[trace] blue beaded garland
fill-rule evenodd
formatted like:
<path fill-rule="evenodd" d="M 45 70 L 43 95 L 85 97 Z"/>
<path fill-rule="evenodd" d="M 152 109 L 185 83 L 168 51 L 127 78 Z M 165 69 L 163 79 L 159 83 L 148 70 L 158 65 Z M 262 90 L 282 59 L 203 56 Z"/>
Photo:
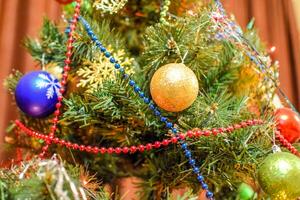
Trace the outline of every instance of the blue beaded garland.
<path fill-rule="evenodd" d="M 149 109 L 155 112 L 153 113 L 158 116 L 162 122 L 165 122 L 168 129 L 171 129 L 174 134 L 177 134 L 178 132 L 177 130 L 171 122 L 169 122 L 167 118 L 162 117 L 160 112 L 158 113 L 155 106 L 151 103 L 150 104 L 150 99 L 145 100 L 145 96 L 144 98 L 144 102 L 148 104 L 149 102 Z M 192 164 L 189 162 L 192 167 L 193 167 L 193 171 L 197 174 L 197 177 L 198 181 L 202 184 L 202 188 L 206 191 L 206 195 L 209 199 L 213 197 L 213 193 L 209 191 L 208 190 L 208 186 L 203 181 L 204 178 L 200 175 L 199 174 L 200 171 L 198 167 L 196 167 L 194 162 L 192 161 Z M 95 36 L 92 31 L 91 28 L 86 20 L 81 17 L 78 19 L 80 19 L 84 26 L 88 34 L 92 39 L 93 41 L 93 36 Z M 189 160 L 194 160 L 190 157 L 192 156 L 190 151 L 186 151 L 188 148 L 187 149 L 187 145 L 183 140 L 181 146 L 185 151 L 186 156 Z M 136 92 L 140 92 L 140 88 L 137 86 L 133 80 L 129 80 L 128 83 L 130 86 L 134 87 L 134 91 Z M 111 55 L 106 49 L 105 47 L 98 45 L 97 46 L 99 47 L 101 52 L 103 52 L 108 59 Z M 125 73 L 124 68 L 121 68 L 120 65 L 115 64 L 115 68 L 118 69 L 121 73 Z M 97 37 L 95 41 L 97 45 L 98 40 Z"/>
<path fill-rule="evenodd" d="M 116 62 L 115 58 L 111 57 L 110 60 L 111 63 L 115 63 Z"/>
<path fill-rule="evenodd" d="M 135 85 L 134 87 L 134 91 L 137 92 L 141 91 L 140 90 L 139 86 Z"/>
<path fill-rule="evenodd" d="M 114 67 L 115 65 L 115 69 L 119 69 L 121 67 L 119 63 L 115 63 Z"/>
<path fill-rule="evenodd" d="M 122 78 L 127 79 L 129 79 L 129 75 L 127 74 L 123 74 Z"/>
<path fill-rule="evenodd" d="M 102 46 L 100 48 L 101 52 L 106 52 L 106 48 Z"/>
<path fill-rule="evenodd" d="M 195 174 L 196 172 L 196 174 L 200 172 L 200 169 L 198 167 L 194 167 L 193 170 Z"/>
<path fill-rule="evenodd" d="M 150 99 L 146 97 L 144 97 L 144 103 L 149 104 L 150 103 Z"/>
<path fill-rule="evenodd" d="M 189 164 L 193 166 L 194 164 L 195 166 L 195 160 L 194 159 L 190 159 L 189 162 Z"/>
<path fill-rule="evenodd" d="M 89 36 L 92 36 L 93 33 L 92 30 L 88 30 L 87 32 Z"/>
<path fill-rule="evenodd" d="M 100 43 L 97 39 L 95 42 L 98 47 L 100 47 L 102 45 L 101 42 Z"/>
<path fill-rule="evenodd" d="M 210 199 L 213 197 L 213 193 L 212 192 L 207 190 L 206 192 L 206 196 L 209 200 Z"/>
<path fill-rule="evenodd" d="M 125 74 L 125 69 L 121 67 L 120 69 L 119 67 L 119 72 L 123 74 L 124 72 Z"/>
<path fill-rule="evenodd" d="M 129 83 L 130 86 L 134 86 L 135 84 L 136 83 L 132 80 L 130 80 Z"/>
<path fill-rule="evenodd" d="M 187 148 L 187 144 L 185 143 L 184 142 L 181 146 L 183 150 L 186 150 Z"/>
<path fill-rule="evenodd" d="M 167 122 L 166 125 L 166 127 L 170 129 L 171 127 L 172 129 L 173 125 L 171 122 Z"/>
<path fill-rule="evenodd" d="M 97 37 L 94 35 L 92 35 L 92 39 L 94 42 L 97 41 Z"/>
<path fill-rule="evenodd" d="M 153 110 L 155 109 L 155 106 L 152 104 L 150 104 L 149 107 L 152 111 Z"/>
<path fill-rule="evenodd" d="M 208 185 L 206 183 L 202 183 L 202 189 L 207 190 L 208 189 Z"/>
<path fill-rule="evenodd" d="M 144 92 L 139 92 L 139 96 L 140 98 L 144 98 L 145 95 Z"/>
<path fill-rule="evenodd" d="M 70 27 L 67 27 L 65 30 L 65 34 L 68 35 L 71 31 Z"/>
<path fill-rule="evenodd" d="M 156 116 L 160 116 L 162 114 L 157 110 L 155 110 L 155 114 Z"/>
<path fill-rule="evenodd" d="M 186 150 L 185 152 L 185 156 L 188 158 L 191 158 L 192 155 L 190 151 Z M 195 170 L 194 171 L 196 174 Z"/>
<path fill-rule="evenodd" d="M 199 175 L 198 174 L 197 178 L 199 182 L 203 182 L 204 178 L 203 176 Z"/>
<path fill-rule="evenodd" d="M 179 133 L 177 132 L 179 131 L 175 128 L 172 128 L 172 132 L 175 134 Z"/>
<path fill-rule="evenodd" d="M 104 55 L 105 55 L 105 57 L 109 58 L 111 55 L 107 50 Z"/>
<path fill-rule="evenodd" d="M 167 120 L 167 118 L 165 117 L 161 117 L 160 120 L 162 122 L 166 122 Z"/>

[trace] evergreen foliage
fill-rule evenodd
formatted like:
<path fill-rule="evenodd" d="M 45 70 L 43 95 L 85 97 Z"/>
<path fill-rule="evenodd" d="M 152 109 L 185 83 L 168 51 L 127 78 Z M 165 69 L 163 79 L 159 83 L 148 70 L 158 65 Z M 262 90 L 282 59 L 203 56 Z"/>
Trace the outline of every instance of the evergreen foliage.
<path fill-rule="evenodd" d="M 57 160 L 46 160 L 42 161 L 35 158 L 29 162 L 25 162 L 14 166 L 10 169 L 1 169 L 0 174 L 0 192 L 1 200 L 20 199 L 39 199 L 44 200 L 67 199 L 84 199 L 83 197 L 96 200 L 108 200 L 109 196 L 103 190 L 99 183 L 91 176 L 84 172 L 83 168 L 78 166 L 74 166 L 67 164 L 65 169 Z M 76 193 L 77 197 L 73 197 Z M 83 183 L 84 179 L 87 181 Z M 66 179 L 67 176 L 70 179 Z"/>
<path fill-rule="evenodd" d="M 198 97 L 191 107 L 179 113 L 164 112 L 176 125 L 181 132 L 196 128 L 205 129 L 217 127 L 225 127 L 243 120 L 260 117 L 269 122 L 262 126 L 242 129 L 227 135 L 205 137 L 195 140 L 187 140 L 205 178 L 215 193 L 216 199 L 233 199 L 239 183 L 249 181 L 256 182 L 256 167 L 271 149 L 271 140 L 273 132 L 273 123 L 271 117 L 272 107 L 254 94 L 261 92 L 252 88 L 253 79 L 241 75 L 245 68 L 255 71 L 242 51 L 228 41 L 216 41 L 209 15 L 214 5 L 199 6 L 194 16 L 181 12 L 183 5 L 177 0 L 172 3 L 171 13 L 177 17 L 170 19 L 168 24 L 158 24 L 159 15 L 156 11 L 160 1 L 152 1 L 130 1 L 118 16 L 102 15 L 98 11 L 84 12 L 84 17 L 91 23 L 92 28 L 103 44 L 115 50 L 124 49 L 127 57 L 135 58 L 133 66 L 134 72 L 131 76 L 137 81 L 149 96 L 149 85 L 151 78 L 157 69 L 165 64 L 177 62 L 181 62 L 193 70 L 197 77 L 201 87 Z M 98 51 L 81 26 L 79 24 L 75 37 L 71 76 L 58 129 L 58 137 L 80 144 L 107 146 L 137 145 L 164 139 L 170 136 L 162 123 L 158 121 L 123 79 L 117 73 L 115 80 L 106 79 L 101 86 L 91 93 L 82 88 L 76 86 L 80 77 L 76 76 L 76 71 L 82 68 L 84 60 L 94 61 Z M 52 147 L 52 152 L 58 152 L 68 162 L 72 162 L 70 154 L 75 158 L 76 162 L 88 166 L 91 173 L 97 173 L 97 178 L 114 185 L 119 177 L 135 176 L 142 179 L 140 199 L 170 199 L 170 193 L 174 188 L 183 187 L 192 188 L 185 196 L 193 199 L 200 188 L 180 149 L 175 144 L 166 148 L 132 155 L 94 155 Z M 65 55 L 66 36 L 54 23 L 45 18 L 39 40 L 28 38 L 23 42 L 34 59 L 41 65 L 55 62 L 62 68 Z M 1 179 L 1 188 L 5 191 L 2 195 L 11 195 L 15 198 L 21 198 L 21 191 L 25 190 L 32 195 L 32 199 L 47 199 L 45 184 L 34 177 L 21 182 L 17 188 L 10 188 L 11 182 L 7 182 L 7 178 Z M 33 119 L 21 114 L 21 118 L 24 123 L 35 130 L 46 133 L 49 131 L 51 117 L 44 119 Z M 245 35 L 259 50 L 264 51 L 263 46 L 258 38 L 255 29 L 246 30 Z M 8 90 L 13 91 L 21 74 L 17 72 L 6 79 Z M 40 145 L 27 138 L 23 138 L 18 144 L 31 148 L 38 149 Z M 258 116 L 249 110 L 249 103 L 254 100 L 259 111 L 264 111 Z M 134 16 L 125 10 L 140 10 L 145 15 L 141 17 Z M 245 79 L 243 90 L 236 84 Z M 129 20 L 123 25 L 124 18 Z M 192 6 L 195 1 L 188 1 Z"/>

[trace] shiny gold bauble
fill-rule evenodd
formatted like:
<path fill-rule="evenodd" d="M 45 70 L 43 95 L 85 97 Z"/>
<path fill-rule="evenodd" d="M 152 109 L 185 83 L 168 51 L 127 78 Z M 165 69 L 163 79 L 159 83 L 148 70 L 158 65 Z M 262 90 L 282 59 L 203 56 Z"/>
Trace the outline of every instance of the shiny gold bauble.
<path fill-rule="evenodd" d="M 300 196 L 300 158 L 290 153 L 282 152 L 278 152 L 268 156 L 263 162 L 258 171 L 258 177 L 259 183 L 263 190 L 273 198 L 271 199 L 294 199 Z"/>
<path fill-rule="evenodd" d="M 193 71 L 191 69 L 180 63 L 170 63 L 159 68 L 154 74 L 151 80 L 150 86 L 150 90 L 152 98 L 157 105 L 161 108 L 167 111 L 174 112 L 178 112 L 183 110 L 191 106 L 196 99 L 198 94 L 199 86 L 197 78 Z"/>

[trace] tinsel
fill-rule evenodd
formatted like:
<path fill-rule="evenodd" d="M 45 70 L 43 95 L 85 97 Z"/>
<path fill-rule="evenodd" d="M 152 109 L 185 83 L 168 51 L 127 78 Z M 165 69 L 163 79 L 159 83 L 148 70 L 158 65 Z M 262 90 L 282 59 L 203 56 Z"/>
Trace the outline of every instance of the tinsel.
<path fill-rule="evenodd" d="M 49 195 L 52 199 L 71 200 L 71 199 L 78 200 L 82 199 L 85 200 L 89 199 L 89 194 L 86 192 L 89 187 L 84 187 L 90 185 L 94 180 L 87 175 L 84 176 L 86 180 L 91 180 L 87 182 L 84 182 L 80 180 L 76 180 L 70 175 L 68 171 L 65 167 L 63 162 L 59 159 L 57 155 L 53 155 L 51 159 L 46 159 L 34 158 L 29 161 L 24 161 L 19 165 L 15 165 L 10 169 L 2 169 L 0 172 L 0 182 L 5 185 L 10 184 L 6 181 L 11 180 L 15 185 L 16 183 L 16 188 L 11 188 L 14 192 L 8 192 L 8 194 L 12 193 L 20 197 L 25 198 L 31 198 L 42 197 L 39 195 Z M 42 193 L 36 196 L 36 194 L 31 194 L 26 191 L 22 191 L 27 188 L 21 186 L 26 185 L 30 186 L 30 180 L 34 180 L 36 178 L 40 181 L 36 184 L 43 184 L 47 189 L 47 193 Z M 3 196 L 7 194 L 7 192 L 1 191 Z M 42 185 L 39 186 L 43 187 Z"/>

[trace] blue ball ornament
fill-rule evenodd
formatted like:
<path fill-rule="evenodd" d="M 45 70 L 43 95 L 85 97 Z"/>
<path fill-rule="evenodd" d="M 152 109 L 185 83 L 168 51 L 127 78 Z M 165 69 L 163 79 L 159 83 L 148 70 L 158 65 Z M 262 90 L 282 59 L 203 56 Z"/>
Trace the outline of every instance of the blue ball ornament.
<path fill-rule="evenodd" d="M 29 116 L 37 118 L 42 118 L 47 116 L 51 114 L 55 111 L 56 107 L 57 99 L 60 94 L 59 90 L 61 86 L 58 80 L 54 76 L 49 73 L 45 71 L 39 70 L 40 71 L 35 71 L 28 73 L 21 78 L 16 86 L 15 95 L 16 102 L 18 106 L 23 112 Z"/>

